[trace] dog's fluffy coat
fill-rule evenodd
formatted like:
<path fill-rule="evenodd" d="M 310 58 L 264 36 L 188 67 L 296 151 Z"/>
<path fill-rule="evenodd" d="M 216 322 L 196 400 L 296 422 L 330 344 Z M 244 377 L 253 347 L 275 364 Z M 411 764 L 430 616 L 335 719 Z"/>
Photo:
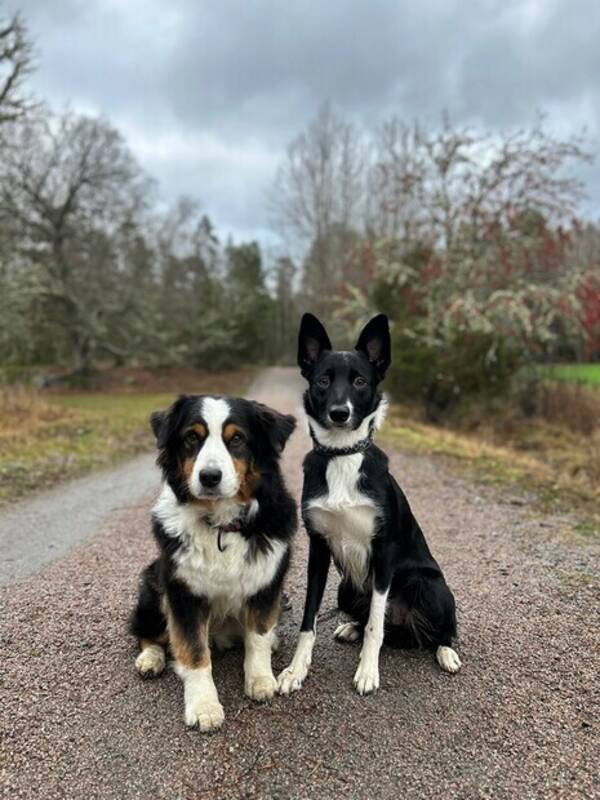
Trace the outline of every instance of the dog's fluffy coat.
<path fill-rule="evenodd" d="M 248 400 L 201 396 L 181 396 L 168 411 L 151 416 L 165 483 L 153 511 L 153 531 L 161 554 L 143 573 L 138 602 L 131 618 L 130 630 L 139 639 L 141 651 L 135 665 L 143 676 L 158 675 L 165 666 L 165 650 L 171 650 L 176 670 L 184 682 L 185 722 L 206 731 L 220 727 L 225 717 L 212 676 L 211 642 L 225 648 L 241 637 L 245 647 L 245 694 L 260 701 L 272 697 L 277 686 L 270 665 L 282 583 L 288 567 L 291 539 L 296 527 L 296 505 L 285 488 L 277 460 L 295 426 L 295 419 Z"/>

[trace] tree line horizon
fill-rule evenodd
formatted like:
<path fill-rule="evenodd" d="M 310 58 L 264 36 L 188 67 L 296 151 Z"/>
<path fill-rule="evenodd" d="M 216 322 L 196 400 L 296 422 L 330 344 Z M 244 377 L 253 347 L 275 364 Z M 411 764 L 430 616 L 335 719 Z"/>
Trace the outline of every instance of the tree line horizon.
<path fill-rule="evenodd" d="M 460 359 L 477 360 L 483 382 L 497 382 L 528 361 L 600 359 L 600 225 L 583 217 L 581 207 L 586 192 L 577 168 L 592 159 L 589 142 L 582 136 L 560 137 L 552 133 L 541 115 L 526 129 L 491 132 L 454 125 L 446 116 L 435 129 L 394 115 L 371 131 L 348 121 L 327 102 L 288 146 L 270 188 L 265 211 L 283 243 L 276 254 L 262 252 L 257 241 L 223 241 L 197 198 L 181 197 L 163 211 L 153 201 L 152 179 L 141 169 L 119 131 L 104 118 L 52 110 L 28 94 L 27 81 L 36 57 L 22 16 L 2 19 L 0 11 L 0 365 L 60 364 L 79 372 L 91 371 L 98 362 L 189 363 L 212 370 L 247 363 L 287 362 L 293 359 L 298 320 L 304 309 L 320 315 L 345 346 L 368 316 L 380 310 L 390 315 L 398 347 L 421 365 L 418 382 Z M 451 381 L 450 393 L 462 389 Z"/>

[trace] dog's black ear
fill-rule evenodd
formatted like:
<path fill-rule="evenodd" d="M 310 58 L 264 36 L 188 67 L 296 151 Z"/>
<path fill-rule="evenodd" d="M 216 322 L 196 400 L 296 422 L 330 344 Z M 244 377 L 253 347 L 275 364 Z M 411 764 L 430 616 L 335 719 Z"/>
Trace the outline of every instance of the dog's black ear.
<path fill-rule="evenodd" d="M 177 399 L 166 411 L 155 411 L 150 416 L 150 422 L 159 450 L 165 447 L 171 435 L 178 425 L 181 411 L 187 399 L 187 395 L 181 395 Z"/>
<path fill-rule="evenodd" d="M 150 423 L 155 437 L 158 443 L 160 438 L 162 429 L 165 422 L 166 412 L 164 411 L 156 411 L 151 413 L 150 418 Z"/>
<path fill-rule="evenodd" d="M 327 332 L 321 322 L 313 315 L 309 313 L 305 313 L 302 318 L 300 328 L 298 342 L 298 364 L 303 376 L 307 378 L 319 357 L 324 350 L 331 350 L 332 348 Z"/>
<path fill-rule="evenodd" d="M 296 426 L 296 419 L 291 415 L 283 414 L 259 402 L 252 401 L 256 416 L 257 423 L 261 433 L 261 439 L 268 442 L 269 448 L 271 455 L 279 456 L 283 450 L 287 441 L 293 432 Z"/>
<path fill-rule="evenodd" d="M 362 331 L 355 347 L 356 350 L 364 353 L 375 367 L 377 371 L 379 378 L 383 380 L 391 361 L 391 342 L 388 318 L 383 314 L 379 314 L 370 320 Z"/>

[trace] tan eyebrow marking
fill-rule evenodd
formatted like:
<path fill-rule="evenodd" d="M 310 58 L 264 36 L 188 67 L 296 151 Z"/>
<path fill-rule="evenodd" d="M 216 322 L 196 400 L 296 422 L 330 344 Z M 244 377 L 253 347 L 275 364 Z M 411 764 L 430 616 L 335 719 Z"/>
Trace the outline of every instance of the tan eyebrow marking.
<path fill-rule="evenodd" d="M 225 427 L 223 431 L 223 438 L 225 442 L 229 442 L 237 433 L 243 434 L 243 431 L 239 427 L 232 423 L 228 423 Z"/>
<path fill-rule="evenodd" d="M 205 425 L 202 423 L 197 423 L 192 426 L 192 428 L 200 438 L 205 438 L 207 434 L 207 430 Z"/>

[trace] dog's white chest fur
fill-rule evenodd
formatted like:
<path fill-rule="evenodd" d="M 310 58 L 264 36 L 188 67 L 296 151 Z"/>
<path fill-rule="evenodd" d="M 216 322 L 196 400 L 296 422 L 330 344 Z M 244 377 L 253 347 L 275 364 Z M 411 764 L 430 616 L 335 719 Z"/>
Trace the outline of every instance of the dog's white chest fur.
<path fill-rule="evenodd" d="M 338 457 L 331 459 L 326 469 L 327 493 L 308 501 L 305 510 L 314 529 L 326 539 L 336 562 L 340 565 L 344 573 L 358 586 L 362 585 L 367 575 L 371 544 L 375 529 L 377 510 L 373 501 L 358 489 L 359 473 L 363 458 L 362 452 Z"/>
<path fill-rule="evenodd" d="M 250 554 L 250 543 L 241 534 L 234 532 L 224 534 L 222 540 L 225 550 L 219 551 L 216 532 L 197 516 L 197 511 L 192 507 L 178 503 L 170 488 L 165 486 L 154 511 L 168 535 L 180 540 L 181 544 L 173 557 L 177 567 L 175 575 L 186 584 L 191 592 L 208 597 L 211 602 L 211 612 L 213 616 L 234 616 L 239 613 L 245 600 L 254 595 L 273 580 L 286 547 L 285 543 L 272 539 L 270 551 Z"/>

